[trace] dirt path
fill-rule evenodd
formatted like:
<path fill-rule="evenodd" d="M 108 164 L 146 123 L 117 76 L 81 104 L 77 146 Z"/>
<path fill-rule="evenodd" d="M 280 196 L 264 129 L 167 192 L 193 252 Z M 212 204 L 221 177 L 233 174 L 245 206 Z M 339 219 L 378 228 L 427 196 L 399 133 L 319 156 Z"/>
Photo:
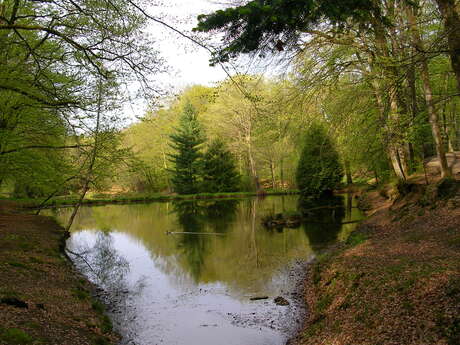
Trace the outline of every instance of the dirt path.
<path fill-rule="evenodd" d="M 452 170 L 453 175 L 457 177 L 460 177 L 460 152 L 458 151 L 456 152 L 450 152 L 446 154 L 448 163 L 448 165 Z M 438 174 L 440 170 L 440 166 L 438 158 L 434 157 L 429 159 L 426 163 L 426 167 L 428 172 L 431 174 L 437 175 Z"/>
<path fill-rule="evenodd" d="M 374 213 L 349 240 L 347 245 L 333 250 L 327 255 L 319 258 L 317 263 L 311 267 L 306 284 L 306 300 L 310 308 L 310 317 L 302 333 L 295 341 L 296 345 L 344 344 L 357 345 L 410 345 L 456 345 L 460 343 L 460 193 L 450 199 L 427 204 L 421 195 L 392 205 L 375 191 L 367 201 Z"/>
<path fill-rule="evenodd" d="M 63 230 L 51 218 L 17 213 L 15 205 L 0 202 L 0 345 L 26 344 L 73 345 L 100 345 L 113 343 L 116 338 L 112 333 L 110 321 L 102 314 L 103 306 L 93 300 L 88 292 L 90 288 L 89 284 L 77 274 L 59 249 L 63 238 Z"/>

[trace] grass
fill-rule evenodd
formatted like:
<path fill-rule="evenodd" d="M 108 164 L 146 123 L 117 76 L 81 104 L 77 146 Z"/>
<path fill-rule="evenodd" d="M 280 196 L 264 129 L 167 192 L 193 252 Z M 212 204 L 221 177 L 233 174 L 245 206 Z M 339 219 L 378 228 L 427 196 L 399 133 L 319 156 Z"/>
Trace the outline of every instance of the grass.
<path fill-rule="evenodd" d="M 157 194 L 133 194 L 107 195 L 99 194 L 93 195 L 93 197 L 84 199 L 82 203 L 85 205 L 104 204 L 117 203 L 133 203 L 159 201 L 188 200 L 225 199 L 231 199 L 249 197 L 259 195 L 255 192 L 234 192 L 230 193 L 205 193 L 186 195 L 168 195 L 156 193 Z M 67 196 L 63 197 L 56 197 L 49 200 L 43 205 L 46 207 L 52 207 L 71 206 L 77 204 L 80 199 L 76 196 Z M 1 198 L 4 200 L 14 201 L 26 208 L 37 208 L 46 200 L 42 198 L 33 199 L 19 198 Z M 298 194 L 298 190 L 270 190 L 263 193 L 265 195 L 283 195 Z"/>

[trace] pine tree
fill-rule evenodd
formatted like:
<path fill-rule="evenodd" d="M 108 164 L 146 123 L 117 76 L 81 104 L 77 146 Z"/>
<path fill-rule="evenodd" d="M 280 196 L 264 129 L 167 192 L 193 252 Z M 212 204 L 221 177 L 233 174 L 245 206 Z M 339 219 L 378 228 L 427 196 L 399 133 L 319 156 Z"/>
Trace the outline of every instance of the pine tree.
<path fill-rule="evenodd" d="M 176 129 L 176 133 L 170 136 L 171 142 L 171 147 L 177 152 L 170 155 L 171 161 L 174 165 L 174 169 L 171 170 L 173 176 L 171 180 L 175 191 L 180 194 L 194 194 L 200 192 L 202 161 L 202 154 L 200 151 L 200 147 L 205 141 L 204 135 L 200 123 L 198 122 L 196 110 L 189 102 L 184 107 L 183 113 L 180 119 L 180 127 Z"/>
<path fill-rule="evenodd" d="M 317 197 L 333 190 L 339 184 L 343 177 L 343 171 L 339 161 L 339 156 L 334 146 L 323 127 L 315 124 L 311 126 L 306 135 L 304 145 L 299 162 L 297 170 L 297 183 L 302 195 L 307 196 L 312 196 Z"/>
<path fill-rule="evenodd" d="M 217 139 L 210 143 L 210 145 L 204 157 L 203 168 L 203 191 L 212 193 L 221 192 L 233 192 L 238 191 L 240 184 L 240 175 L 237 173 L 233 156 L 226 148 L 224 144 L 221 140 Z"/>

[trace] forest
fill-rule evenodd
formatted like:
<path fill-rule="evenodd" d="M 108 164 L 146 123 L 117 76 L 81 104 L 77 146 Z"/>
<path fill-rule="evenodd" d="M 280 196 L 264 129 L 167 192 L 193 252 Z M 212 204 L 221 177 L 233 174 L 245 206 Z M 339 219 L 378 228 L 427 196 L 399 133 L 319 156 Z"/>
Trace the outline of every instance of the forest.
<path fill-rule="evenodd" d="M 67 344 L 155 344 L 300 345 L 335 344 L 387 345 L 460 344 L 460 5 L 458 0 L 61 0 L 0 0 L 0 345 Z"/>
<path fill-rule="evenodd" d="M 213 86 L 192 85 L 174 95 L 162 95 L 149 80 L 167 64 L 142 35 L 147 22 L 154 19 L 135 2 L 89 1 L 23 1 L 3 0 L 0 6 L 1 59 L 0 184 L 2 195 L 20 198 L 37 198 L 94 193 L 176 193 L 224 192 L 298 189 L 297 170 L 304 148 L 314 142 L 330 142 L 339 162 L 335 174 L 347 176 L 343 182 L 364 181 L 405 181 L 414 172 L 423 172 L 426 158 L 437 155 L 442 177 L 453 175 L 445 154 L 459 149 L 460 139 L 458 94 L 460 85 L 459 29 L 460 23 L 458 6 L 452 0 L 412 1 L 331 2 L 330 6 L 319 6 L 313 1 L 258 1 L 201 16 L 195 31 L 201 34 L 224 32 L 220 49 L 213 51 L 212 64 L 223 65 L 242 55 L 249 60 L 269 56 L 286 66 L 282 75 L 236 74 Z M 134 80 L 142 86 L 143 95 L 156 101 L 137 122 L 126 125 L 119 109 L 129 96 L 125 86 Z M 330 157 L 322 158 L 321 149 L 303 154 L 327 163 Z M 307 133 L 316 125 L 323 129 L 321 133 Z M 218 171 L 219 162 L 225 162 L 228 166 Z"/>

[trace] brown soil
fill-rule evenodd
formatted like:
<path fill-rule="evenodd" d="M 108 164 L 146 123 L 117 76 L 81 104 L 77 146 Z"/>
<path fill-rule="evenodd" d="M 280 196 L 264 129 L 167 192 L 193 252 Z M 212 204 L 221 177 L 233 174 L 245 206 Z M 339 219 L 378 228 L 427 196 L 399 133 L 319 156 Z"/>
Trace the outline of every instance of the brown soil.
<path fill-rule="evenodd" d="M 321 344 L 336 345 L 362 345 L 440 344 L 451 345 L 460 344 L 460 193 L 444 198 L 438 195 L 433 196 L 433 188 L 423 188 L 419 186 L 402 199 L 392 203 L 375 191 L 366 195 L 365 202 L 369 208 L 370 218 L 362 224 L 345 245 L 333 249 L 310 266 L 306 286 L 306 300 L 310 310 L 310 314 L 304 329 L 293 343 L 297 345 Z"/>
<path fill-rule="evenodd" d="M 0 202 L 0 345 L 29 344 L 77 345 L 110 344 L 118 340 L 111 330 L 111 323 L 103 313 L 103 306 L 94 300 L 90 294 L 91 285 L 77 273 L 62 251 L 64 232 L 51 218 L 17 213 L 15 204 Z"/>

